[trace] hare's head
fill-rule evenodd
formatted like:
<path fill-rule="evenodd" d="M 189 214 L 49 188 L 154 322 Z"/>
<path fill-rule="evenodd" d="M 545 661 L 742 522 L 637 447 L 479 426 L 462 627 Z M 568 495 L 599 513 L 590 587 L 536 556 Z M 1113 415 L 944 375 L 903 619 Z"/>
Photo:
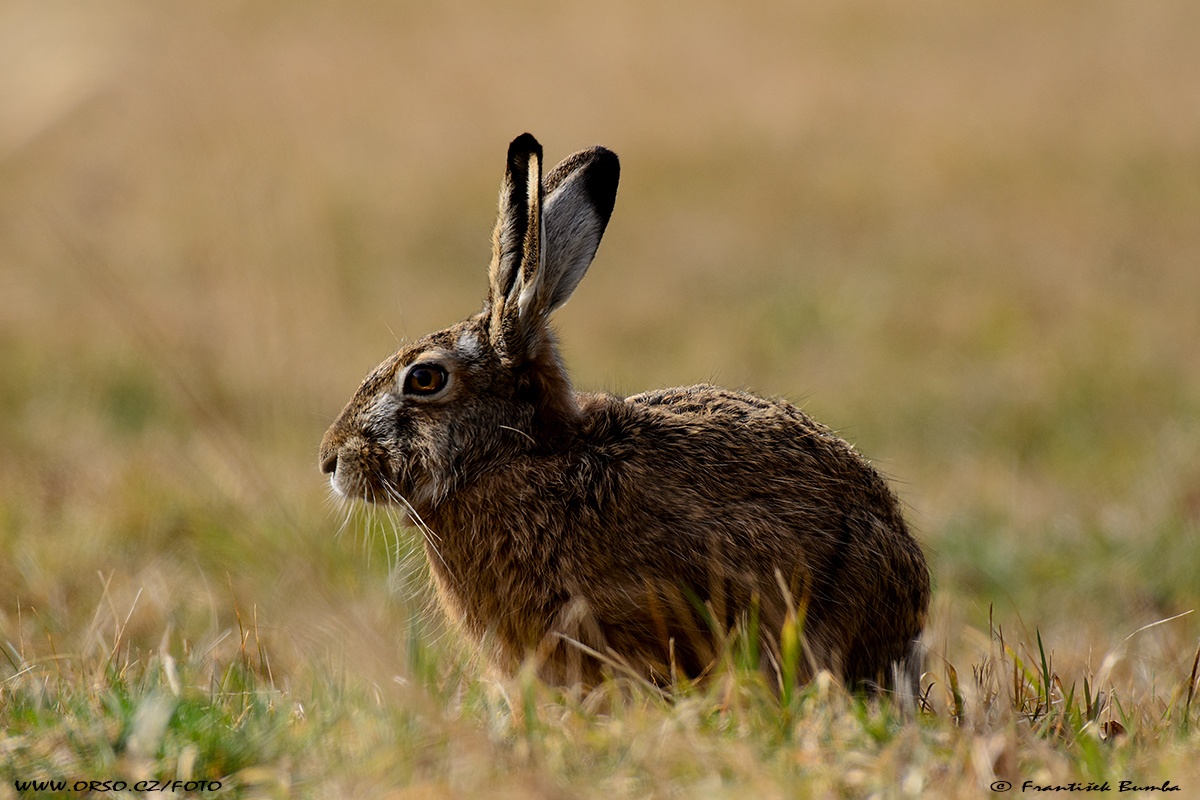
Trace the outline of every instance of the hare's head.
<path fill-rule="evenodd" d="M 549 314 L 568 300 L 592 261 L 614 205 L 620 168 L 616 155 L 600 146 L 572 154 L 542 179 L 542 148 L 532 136 L 525 133 L 510 144 L 494 234 L 487 300 L 479 313 L 447 329 L 421 338 L 402 348 L 368 376 L 321 441 L 320 464 L 338 495 L 412 506 L 419 512 L 445 498 L 454 488 L 497 460 L 553 442 L 566 431 L 579 411 L 548 325 Z"/>

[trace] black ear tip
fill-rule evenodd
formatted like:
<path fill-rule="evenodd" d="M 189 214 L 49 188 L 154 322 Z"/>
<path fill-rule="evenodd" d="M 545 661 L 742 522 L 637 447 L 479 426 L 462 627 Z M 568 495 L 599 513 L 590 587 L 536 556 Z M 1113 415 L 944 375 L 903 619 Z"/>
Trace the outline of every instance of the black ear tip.
<path fill-rule="evenodd" d="M 510 165 L 515 166 L 526 164 L 531 156 L 536 155 L 540 158 L 542 154 L 542 147 L 536 138 L 531 133 L 523 133 L 511 142 L 508 149 L 508 161 Z"/>
<path fill-rule="evenodd" d="M 620 163 L 616 153 L 599 146 L 592 149 L 590 164 L 586 176 L 587 191 L 596 209 L 607 223 L 614 207 L 620 175 Z"/>
<path fill-rule="evenodd" d="M 596 169 L 603 172 L 611 173 L 614 180 L 619 177 L 620 167 L 618 156 L 613 151 L 601 146 L 595 146 L 592 150 L 592 157 Z"/>

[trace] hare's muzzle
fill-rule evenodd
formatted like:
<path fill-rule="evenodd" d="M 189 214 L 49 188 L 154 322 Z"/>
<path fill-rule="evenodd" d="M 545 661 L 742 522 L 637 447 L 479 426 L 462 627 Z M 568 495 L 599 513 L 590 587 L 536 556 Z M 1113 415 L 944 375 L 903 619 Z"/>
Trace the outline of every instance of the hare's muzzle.
<path fill-rule="evenodd" d="M 340 455 L 346 439 L 334 425 L 328 430 L 322 440 L 319 451 L 318 462 L 321 472 L 329 477 L 331 487 L 338 495 L 345 496 L 344 486 L 340 485 L 347 476 L 345 474 L 339 475 L 339 465 L 343 474 L 349 465 L 346 459 Z"/>

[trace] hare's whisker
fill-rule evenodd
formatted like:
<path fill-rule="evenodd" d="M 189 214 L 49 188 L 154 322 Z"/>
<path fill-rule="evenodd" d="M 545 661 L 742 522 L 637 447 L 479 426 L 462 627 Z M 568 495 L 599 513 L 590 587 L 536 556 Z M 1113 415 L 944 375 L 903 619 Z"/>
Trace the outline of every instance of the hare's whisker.
<path fill-rule="evenodd" d="M 500 424 L 498 428 L 512 431 L 519 434 L 529 441 L 532 444 L 536 445 L 537 443 L 535 439 L 527 433 L 517 428 L 511 426 Z"/>
<path fill-rule="evenodd" d="M 388 484 L 384 484 L 390 497 L 403 504 L 421 532 L 426 542 L 446 570 L 453 578 L 453 573 L 440 551 L 435 540 L 440 541 L 440 537 L 428 526 L 408 500 L 394 487 Z"/>

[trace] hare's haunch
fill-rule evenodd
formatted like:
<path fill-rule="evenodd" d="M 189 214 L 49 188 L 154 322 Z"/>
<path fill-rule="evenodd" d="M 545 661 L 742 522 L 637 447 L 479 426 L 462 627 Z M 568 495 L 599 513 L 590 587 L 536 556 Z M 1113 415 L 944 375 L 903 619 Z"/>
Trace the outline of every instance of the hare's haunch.
<path fill-rule="evenodd" d="M 549 681 L 594 683 L 609 669 L 664 683 L 674 674 L 700 676 L 717 655 L 721 633 L 755 618 L 764 668 L 778 671 L 780 633 L 792 613 L 803 620 L 802 678 L 829 668 L 853 685 L 890 685 L 902 666 L 912 676 L 910 653 L 924 625 L 930 593 L 927 565 L 886 482 L 852 446 L 786 402 L 704 385 L 653 391 L 626 398 L 573 391 L 549 324 L 550 313 L 568 300 L 592 262 L 613 208 L 620 173 L 616 154 L 598 146 L 569 156 L 543 178 L 541 146 L 526 133 L 509 146 L 485 305 L 475 316 L 403 347 L 369 375 L 321 441 L 320 464 L 338 495 L 397 505 L 422 532 L 438 595 L 450 617 L 485 648 L 494 664 L 510 671 L 531 656 Z"/>

